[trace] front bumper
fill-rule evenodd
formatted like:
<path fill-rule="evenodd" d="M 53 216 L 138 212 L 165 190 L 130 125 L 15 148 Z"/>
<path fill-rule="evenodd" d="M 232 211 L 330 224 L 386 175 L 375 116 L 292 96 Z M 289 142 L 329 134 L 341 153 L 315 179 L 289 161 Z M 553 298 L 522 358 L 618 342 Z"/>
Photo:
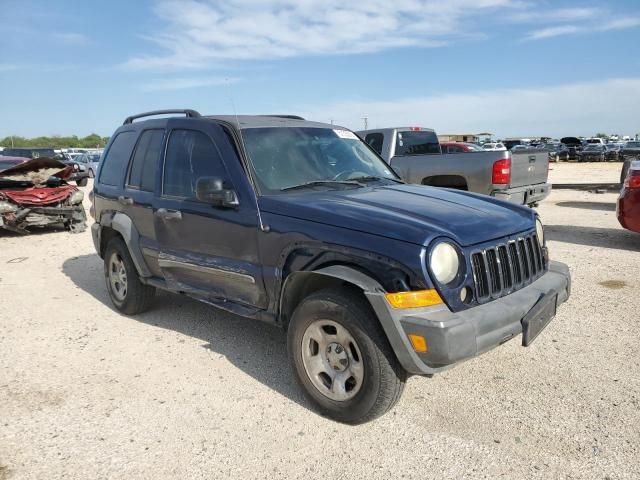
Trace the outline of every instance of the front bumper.
<path fill-rule="evenodd" d="M 26 234 L 31 227 L 41 227 L 50 225 L 63 224 L 73 233 L 80 233 L 86 229 L 86 214 L 83 206 L 80 204 L 75 206 L 48 207 L 30 206 L 19 209 L 15 213 L 5 214 L 0 214 L 0 227 L 18 233 Z"/>
<path fill-rule="evenodd" d="M 552 186 L 548 183 L 542 183 L 540 184 L 511 188 L 504 190 L 495 190 L 491 192 L 491 196 L 503 200 L 522 205 L 530 205 L 544 200 L 550 193 Z"/>
<path fill-rule="evenodd" d="M 557 262 L 550 262 L 549 271 L 527 287 L 494 301 L 459 312 L 451 312 L 445 305 L 416 309 L 394 309 L 387 304 L 383 293 L 375 292 L 366 293 L 402 366 L 411 374 L 429 375 L 445 369 L 459 362 L 479 355 L 505 342 L 522 333 L 522 320 L 544 294 L 557 294 L 557 306 L 566 301 L 570 295 L 571 279 L 568 267 L 564 264 Z M 416 353 L 408 340 L 408 334 L 421 335 L 427 340 L 428 352 L 423 354 Z"/>

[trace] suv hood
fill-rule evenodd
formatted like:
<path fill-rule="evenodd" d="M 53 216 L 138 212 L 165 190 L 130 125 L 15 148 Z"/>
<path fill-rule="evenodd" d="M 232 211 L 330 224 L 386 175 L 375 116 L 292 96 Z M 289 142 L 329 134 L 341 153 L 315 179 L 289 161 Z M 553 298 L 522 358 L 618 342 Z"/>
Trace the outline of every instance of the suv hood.
<path fill-rule="evenodd" d="M 440 188 L 404 184 L 361 188 L 337 191 L 312 191 L 260 197 L 260 209 L 266 212 L 368 233 L 426 246 L 437 236 L 450 236 L 462 246 L 469 246 L 533 229 L 535 214 L 531 209 L 472 193 Z"/>

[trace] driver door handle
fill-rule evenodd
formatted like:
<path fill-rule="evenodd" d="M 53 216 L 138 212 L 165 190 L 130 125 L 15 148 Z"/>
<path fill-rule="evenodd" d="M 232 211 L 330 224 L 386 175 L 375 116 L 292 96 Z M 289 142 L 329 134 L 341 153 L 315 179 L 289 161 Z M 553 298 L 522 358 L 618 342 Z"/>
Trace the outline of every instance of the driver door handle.
<path fill-rule="evenodd" d="M 155 215 L 163 219 L 164 220 L 180 220 L 182 219 L 182 215 L 181 211 L 162 208 L 159 208 L 155 213 Z"/>

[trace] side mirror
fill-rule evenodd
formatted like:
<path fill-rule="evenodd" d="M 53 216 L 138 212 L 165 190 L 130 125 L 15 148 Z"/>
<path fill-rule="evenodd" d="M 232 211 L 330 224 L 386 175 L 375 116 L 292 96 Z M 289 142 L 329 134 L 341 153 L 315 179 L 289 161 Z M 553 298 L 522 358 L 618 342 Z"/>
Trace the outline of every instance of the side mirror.
<path fill-rule="evenodd" d="M 200 177 L 196 183 L 196 198 L 200 201 L 216 206 L 231 208 L 239 206 L 239 201 L 236 192 L 232 189 L 225 188 L 223 180 L 218 177 Z"/>

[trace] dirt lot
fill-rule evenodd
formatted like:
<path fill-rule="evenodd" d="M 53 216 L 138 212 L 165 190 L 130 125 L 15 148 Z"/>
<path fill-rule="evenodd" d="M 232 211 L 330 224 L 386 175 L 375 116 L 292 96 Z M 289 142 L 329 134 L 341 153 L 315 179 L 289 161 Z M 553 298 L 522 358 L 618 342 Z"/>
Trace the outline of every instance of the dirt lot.
<path fill-rule="evenodd" d="M 566 184 L 577 183 L 615 183 L 620 182 L 620 174 L 622 166 L 622 162 L 600 162 L 588 163 L 566 162 L 558 162 L 556 163 L 550 163 L 549 174 L 549 181 L 552 183 Z"/>
<path fill-rule="evenodd" d="M 277 329 L 232 316 L 183 297 L 160 293 L 154 310 L 134 318 L 115 313 L 107 298 L 100 259 L 95 255 L 89 232 L 76 236 L 49 231 L 26 237 L 0 233 L 0 479 L 38 478 L 418 478 L 640 478 L 640 358 L 637 329 L 640 268 L 640 237 L 620 229 L 614 215 L 615 194 L 596 194 L 566 190 L 556 192 L 538 208 L 545 223 L 552 257 L 569 263 L 573 274 L 573 296 L 530 348 L 521 348 L 518 339 L 434 378 L 412 378 L 396 410 L 374 423 L 352 428 L 326 420 L 312 412 L 295 385 L 286 360 L 284 335 Z"/>

